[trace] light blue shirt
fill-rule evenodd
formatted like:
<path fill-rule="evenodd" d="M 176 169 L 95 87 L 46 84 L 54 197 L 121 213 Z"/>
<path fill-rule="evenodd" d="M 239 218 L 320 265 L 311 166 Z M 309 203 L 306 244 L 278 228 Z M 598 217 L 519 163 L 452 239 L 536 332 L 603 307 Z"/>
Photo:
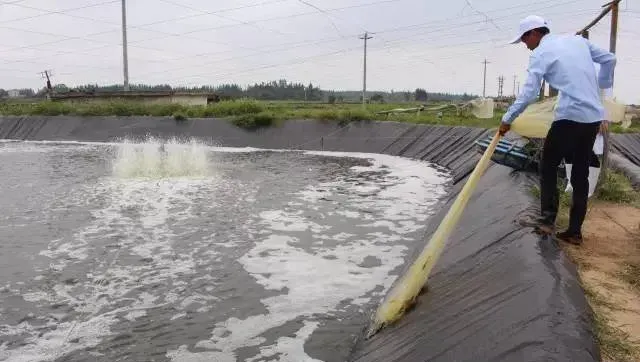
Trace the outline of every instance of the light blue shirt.
<path fill-rule="evenodd" d="M 599 89 L 611 88 L 613 84 L 614 70 L 616 63 L 615 55 L 594 45 L 585 38 L 575 35 L 556 35 L 548 34 L 542 38 L 538 47 L 533 50 L 528 67 L 528 76 L 521 92 L 502 118 L 503 123 L 511 124 L 526 108 L 530 104 L 536 100 L 540 91 L 542 79 L 559 92 L 557 104 L 555 111 L 554 120 L 565 119 L 583 123 L 591 123 L 600 121 L 604 119 L 604 108 L 600 98 Z M 594 62 L 600 64 L 599 74 L 596 75 Z"/>

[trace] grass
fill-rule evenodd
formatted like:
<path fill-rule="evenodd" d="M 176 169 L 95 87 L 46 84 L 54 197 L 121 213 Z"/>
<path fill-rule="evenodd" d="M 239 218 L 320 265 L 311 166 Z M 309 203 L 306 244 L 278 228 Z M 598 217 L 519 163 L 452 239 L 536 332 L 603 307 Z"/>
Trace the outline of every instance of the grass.
<path fill-rule="evenodd" d="M 627 177 L 621 173 L 609 171 L 606 176 L 606 178 L 603 182 L 601 187 L 597 191 L 596 198 L 599 200 L 632 205 L 640 208 L 640 191 L 635 190 Z"/>
<path fill-rule="evenodd" d="M 640 122 L 636 121 L 635 120 L 627 129 L 623 128 L 618 124 L 612 124 L 610 127 L 610 132 L 615 133 L 640 133 Z"/>
<path fill-rule="evenodd" d="M 590 200 L 590 202 L 597 201 L 604 201 L 628 205 L 640 208 L 640 191 L 634 189 L 629 179 L 623 174 L 609 169 L 606 174 L 605 178 Z M 564 188 L 566 184 L 566 180 L 559 180 L 559 207 L 557 221 L 557 225 L 562 228 L 568 226 L 569 216 L 569 212 L 571 204 L 571 193 L 564 192 Z M 535 185 L 531 191 L 534 197 L 539 198 L 540 194 L 539 186 Z"/>
<path fill-rule="evenodd" d="M 623 270 L 621 274 L 621 278 L 633 288 L 640 292 L 640 262 L 636 261 L 637 262 L 625 263 Z"/>
<path fill-rule="evenodd" d="M 619 306 L 609 300 L 596 290 L 582 283 L 582 287 L 585 293 L 586 298 L 593 309 L 593 330 L 600 348 L 603 361 L 628 362 L 635 362 L 640 355 L 640 344 L 633 340 L 632 336 L 620 328 L 613 325 L 611 313 L 622 309 Z M 574 253 L 569 252 L 568 255 L 581 271 L 587 270 L 593 266 L 586 263 Z M 628 275 L 632 280 L 637 282 L 637 276 Z M 632 272 L 637 273 L 638 269 Z"/>
<path fill-rule="evenodd" d="M 359 104 L 298 103 L 290 102 L 265 102 L 248 99 L 230 100 L 204 106 L 190 106 L 178 104 L 148 104 L 132 101 L 96 102 L 85 102 L 70 103 L 46 101 L 31 103 L 5 102 L 0 104 L 0 115 L 27 115 L 54 116 L 63 115 L 86 116 L 168 116 L 180 121 L 190 118 L 225 118 L 242 128 L 253 129 L 274 125 L 289 119 L 313 119 L 324 122 L 337 122 L 341 124 L 370 120 L 408 122 L 420 124 L 437 124 L 493 128 L 498 126 L 501 114 L 498 110 L 492 119 L 478 119 L 469 114 L 456 114 L 455 110 L 445 110 L 440 118 L 436 112 L 427 112 L 384 115 L 377 112 L 391 109 L 417 107 L 419 103 L 391 104 L 368 104 L 365 109 Z"/>
<path fill-rule="evenodd" d="M 611 325 L 610 312 L 618 308 L 608 301 L 598 292 L 586 286 L 583 286 L 586 295 L 590 303 L 594 308 L 594 321 L 593 325 L 595 334 L 600 347 L 602 356 L 604 361 L 627 362 L 634 362 L 640 346 L 632 340 L 630 335 L 621 329 Z"/>
<path fill-rule="evenodd" d="M 421 102 L 390 104 L 367 104 L 365 109 L 361 104 L 348 104 L 344 103 L 332 104 L 316 102 L 260 101 L 249 99 L 238 99 L 202 106 L 190 106 L 179 104 L 147 104 L 135 101 L 85 102 L 66 103 L 54 101 L 24 102 L 0 102 L 0 115 L 30 115 L 53 116 L 64 115 L 87 116 L 169 116 L 181 122 L 189 118 L 226 118 L 236 125 L 248 129 L 255 129 L 275 125 L 289 119 L 313 119 L 324 122 L 336 122 L 343 125 L 348 123 L 369 120 L 406 122 L 420 124 L 434 124 L 491 128 L 497 127 L 504 111 L 496 110 L 492 119 L 479 119 L 468 113 L 457 114 L 453 109 L 444 110 L 440 118 L 435 111 L 424 111 L 417 113 L 378 114 L 378 112 L 399 108 L 410 108 L 420 106 Z M 628 129 L 623 129 L 618 125 L 611 125 L 611 131 L 617 133 L 640 132 L 640 124 L 635 123 Z M 430 103 L 428 107 L 435 105 Z"/>
<path fill-rule="evenodd" d="M 621 308 L 609 301 L 601 294 L 583 283 L 582 287 L 588 300 L 594 311 L 593 327 L 604 361 L 627 362 L 635 362 L 640 355 L 640 344 L 632 340 L 632 336 L 618 327 L 614 326 L 611 320 L 610 313 Z M 620 173 L 609 170 L 600 187 L 589 201 L 591 202 L 603 201 L 640 207 L 640 192 L 633 189 L 629 179 Z M 557 225 L 562 228 L 568 226 L 569 212 L 571 201 L 571 194 L 564 192 L 565 182 L 559 182 L 559 212 L 557 220 Z M 640 291 L 640 262 L 626 262 L 622 272 L 619 277 L 631 286 Z M 584 271 L 592 267 L 573 252 L 566 253 L 580 269 Z M 540 191 L 537 185 L 531 190 L 534 197 L 539 197 Z"/>

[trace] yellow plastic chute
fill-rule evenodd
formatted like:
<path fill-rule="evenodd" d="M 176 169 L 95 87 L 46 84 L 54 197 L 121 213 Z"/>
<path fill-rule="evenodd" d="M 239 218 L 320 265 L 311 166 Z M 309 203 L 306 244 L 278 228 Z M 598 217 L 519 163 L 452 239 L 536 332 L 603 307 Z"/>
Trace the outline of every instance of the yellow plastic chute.
<path fill-rule="evenodd" d="M 557 97 L 551 97 L 539 102 L 529 105 L 525 111 L 512 122 L 511 129 L 514 132 L 524 137 L 531 138 L 545 138 L 548 131 L 554 119 L 554 113 L 557 103 Z M 603 97 L 603 105 L 605 109 L 605 119 L 610 122 L 617 123 L 623 122 L 623 126 L 626 124 L 625 117 L 626 106 L 613 99 Z"/>
<path fill-rule="evenodd" d="M 441 254 L 448 239 L 458 222 L 467 203 L 483 173 L 487 169 L 500 137 L 497 132 L 449 210 L 426 246 L 418 257 L 388 295 L 376 312 L 373 323 L 369 331 L 369 336 L 376 332 L 382 327 L 399 319 L 412 304 L 426 282 L 431 271 Z"/>
<path fill-rule="evenodd" d="M 497 132 L 452 205 L 427 244 L 420 254 L 404 275 L 397 282 L 375 313 L 373 322 L 369 329 L 368 336 L 373 335 L 381 328 L 399 319 L 414 302 L 417 296 L 425 285 L 430 273 L 443 251 L 447 241 L 458 222 L 466 206 L 482 175 L 486 170 L 500 138 Z M 554 118 L 554 111 L 558 99 L 554 97 L 541 102 L 530 105 L 512 124 L 511 130 L 524 137 L 533 138 L 545 138 Z M 603 100 L 606 111 L 606 117 L 609 121 L 616 122 L 624 121 L 625 111 L 625 106 L 610 99 Z M 491 117 L 493 113 L 493 102 L 486 99 L 482 99 L 471 103 L 472 111 L 478 116 Z"/>

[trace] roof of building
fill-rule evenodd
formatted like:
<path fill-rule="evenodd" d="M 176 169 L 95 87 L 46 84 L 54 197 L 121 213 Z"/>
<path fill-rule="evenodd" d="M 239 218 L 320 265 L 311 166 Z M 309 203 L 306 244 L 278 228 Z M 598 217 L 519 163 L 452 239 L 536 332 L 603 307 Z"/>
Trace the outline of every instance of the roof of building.
<path fill-rule="evenodd" d="M 50 95 L 52 99 L 83 98 L 99 98 L 122 97 L 159 97 L 182 96 L 216 97 L 220 96 L 215 93 L 188 92 L 174 91 L 122 91 L 108 92 L 74 91 L 70 92 L 60 93 L 55 92 Z"/>

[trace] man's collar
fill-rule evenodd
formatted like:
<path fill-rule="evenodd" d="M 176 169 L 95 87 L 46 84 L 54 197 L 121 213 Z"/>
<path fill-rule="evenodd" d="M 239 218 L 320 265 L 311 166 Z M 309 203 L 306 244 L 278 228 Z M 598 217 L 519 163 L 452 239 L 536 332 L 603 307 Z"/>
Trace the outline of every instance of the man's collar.
<path fill-rule="evenodd" d="M 551 34 L 549 33 L 545 35 L 541 38 L 541 39 L 539 43 L 539 45 L 543 44 L 543 43 Z"/>

